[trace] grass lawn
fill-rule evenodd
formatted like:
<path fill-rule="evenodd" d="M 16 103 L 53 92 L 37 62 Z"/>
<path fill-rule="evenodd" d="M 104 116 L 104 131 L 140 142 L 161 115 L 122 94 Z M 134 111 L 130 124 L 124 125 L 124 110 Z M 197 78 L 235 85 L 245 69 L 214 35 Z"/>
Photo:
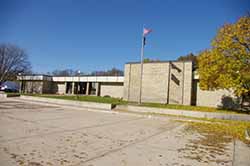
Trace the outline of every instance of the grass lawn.
<path fill-rule="evenodd" d="M 204 112 L 212 112 L 229 113 L 238 113 L 249 114 L 249 112 L 244 112 L 236 110 L 229 110 L 217 108 L 212 107 L 196 106 L 179 105 L 175 104 L 168 104 L 152 103 L 143 103 L 139 106 L 153 107 L 158 108 L 174 109 L 185 110 L 197 111 Z"/>
<path fill-rule="evenodd" d="M 123 104 L 127 104 L 127 102 L 122 100 L 123 99 L 115 98 L 108 97 L 94 96 L 84 96 L 68 95 L 47 95 L 43 94 L 45 95 L 37 94 L 25 94 L 23 95 L 31 96 L 44 97 L 48 98 L 61 99 L 70 100 L 83 101 L 92 102 L 103 103 L 107 103 L 116 105 Z"/>
<path fill-rule="evenodd" d="M 235 110 L 228 110 L 215 108 L 211 107 L 193 106 L 180 105 L 170 104 L 150 103 L 144 103 L 140 104 L 140 105 L 135 102 L 128 102 L 118 98 L 107 97 L 95 96 L 89 96 L 63 95 L 35 94 L 25 94 L 23 95 L 42 97 L 60 99 L 71 100 L 86 101 L 90 102 L 107 103 L 115 105 L 125 105 L 129 104 L 130 105 L 141 106 L 158 108 L 186 110 L 196 111 L 205 112 L 211 112 L 230 113 L 234 113 L 234 114 L 238 113 L 249 114 L 249 112 L 243 112 Z"/>

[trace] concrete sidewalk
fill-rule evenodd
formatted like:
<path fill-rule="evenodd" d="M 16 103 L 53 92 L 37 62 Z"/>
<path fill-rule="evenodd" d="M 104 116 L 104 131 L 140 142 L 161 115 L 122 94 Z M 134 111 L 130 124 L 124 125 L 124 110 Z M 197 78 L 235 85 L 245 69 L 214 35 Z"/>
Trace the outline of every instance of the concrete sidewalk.
<path fill-rule="evenodd" d="M 131 112 L 148 113 L 152 113 L 169 115 L 182 116 L 198 118 L 207 118 L 214 119 L 231 120 L 246 121 L 250 121 L 250 115 L 244 114 L 223 113 L 209 112 L 194 111 L 186 110 L 181 110 L 169 109 L 161 108 L 145 107 L 141 106 L 123 105 L 119 105 L 114 109 L 119 110 L 123 110 Z"/>
<path fill-rule="evenodd" d="M 234 157 L 233 164 L 231 165 L 236 166 L 250 166 L 250 145 L 247 145 L 240 141 L 236 140 L 235 143 Z"/>

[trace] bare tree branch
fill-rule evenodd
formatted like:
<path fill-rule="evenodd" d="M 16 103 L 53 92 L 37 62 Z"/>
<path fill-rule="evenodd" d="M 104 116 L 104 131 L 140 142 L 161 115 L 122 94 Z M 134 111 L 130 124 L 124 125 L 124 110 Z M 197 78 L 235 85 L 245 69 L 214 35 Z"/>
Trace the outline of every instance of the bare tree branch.
<path fill-rule="evenodd" d="M 31 71 L 31 66 L 29 61 L 28 60 L 28 56 L 23 49 L 20 48 L 14 45 L 8 44 L 0 44 L 0 82 L 8 80 L 12 80 L 15 79 L 17 74 L 20 73 L 24 74 L 26 73 L 30 73 Z"/>

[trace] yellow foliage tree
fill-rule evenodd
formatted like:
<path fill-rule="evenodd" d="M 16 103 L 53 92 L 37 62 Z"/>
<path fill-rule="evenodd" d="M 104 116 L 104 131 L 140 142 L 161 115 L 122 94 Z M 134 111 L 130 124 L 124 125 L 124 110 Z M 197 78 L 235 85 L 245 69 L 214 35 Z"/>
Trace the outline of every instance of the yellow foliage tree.
<path fill-rule="evenodd" d="M 198 58 L 198 71 L 200 79 L 200 88 L 204 90 L 215 89 L 230 89 L 234 91 L 235 95 L 240 96 L 246 95 L 250 96 L 250 16 L 244 16 L 239 19 L 236 23 L 232 24 L 226 24 L 220 28 L 216 36 L 211 44 L 213 48 L 201 52 Z"/>

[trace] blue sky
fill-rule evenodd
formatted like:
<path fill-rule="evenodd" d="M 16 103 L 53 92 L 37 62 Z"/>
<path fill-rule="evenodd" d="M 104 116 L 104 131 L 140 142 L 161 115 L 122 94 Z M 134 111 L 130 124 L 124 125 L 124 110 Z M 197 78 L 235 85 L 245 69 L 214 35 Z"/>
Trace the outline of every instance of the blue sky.
<path fill-rule="evenodd" d="M 250 3 L 246 0 L 141 0 L 35 0 L 0 0 L 0 43 L 13 43 L 26 50 L 29 56 L 32 66 L 33 71 L 37 73 L 44 73 L 58 69 L 71 69 L 80 70 L 83 72 L 89 72 L 97 70 L 105 70 L 115 67 L 123 70 L 125 62 L 140 61 L 141 36 L 143 23 L 147 27 L 152 28 L 153 32 L 147 37 L 147 44 L 145 48 L 145 58 L 164 60 L 174 60 L 178 57 L 192 52 L 197 53 L 202 50 L 209 47 L 211 41 L 219 27 L 226 23 L 234 22 L 240 17 L 246 14 L 250 9 Z"/>

